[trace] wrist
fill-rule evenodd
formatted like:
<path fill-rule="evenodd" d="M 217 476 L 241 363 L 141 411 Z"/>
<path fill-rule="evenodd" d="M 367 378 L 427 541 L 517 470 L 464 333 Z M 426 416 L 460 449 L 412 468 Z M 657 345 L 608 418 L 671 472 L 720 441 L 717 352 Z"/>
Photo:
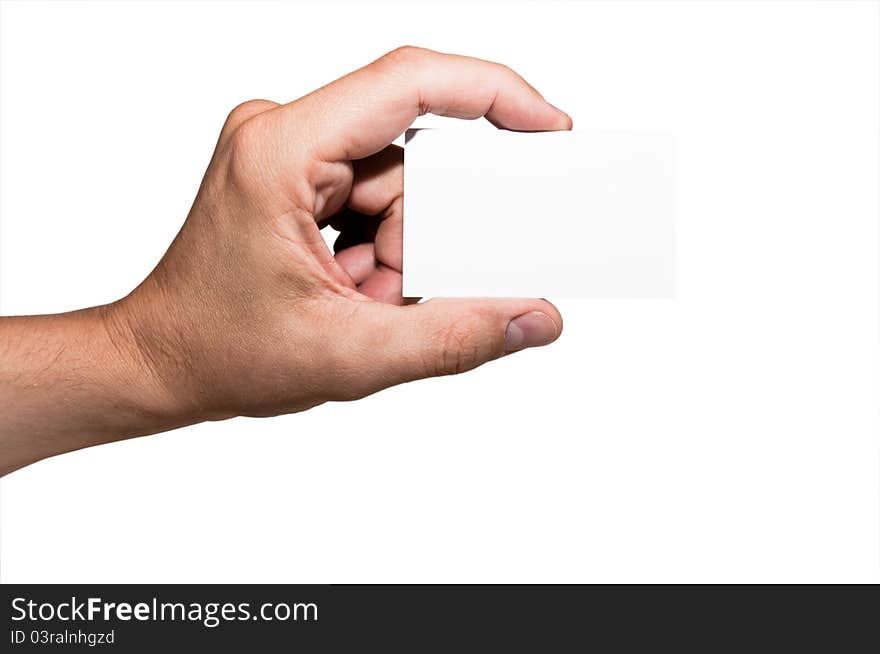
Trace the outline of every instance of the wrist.
<path fill-rule="evenodd" d="M 117 373 L 122 381 L 130 383 L 132 390 L 129 398 L 147 418 L 165 429 L 169 429 L 210 419 L 199 400 L 198 386 L 187 363 L 189 358 L 181 335 L 176 329 L 170 313 L 145 288 L 149 281 L 131 294 L 111 304 L 97 308 L 102 327 L 107 336 L 108 345 L 119 362 Z"/>
<path fill-rule="evenodd" d="M 105 382 L 117 387 L 117 399 L 133 413 L 141 416 L 144 421 L 173 428 L 176 424 L 189 422 L 189 412 L 180 395 L 175 393 L 172 381 L 165 369 L 144 345 L 139 331 L 141 322 L 134 322 L 129 299 L 125 298 L 111 304 L 94 308 L 96 342 L 100 347 L 104 360 L 112 363 L 105 372 L 106 376 Z"/>
<path fill-rule="evenodd" d="M 196 422 L 175 400 L 171 391 L 140 359 L 135 341 L 127 331 L 119 305 L 115 304 L 62 314 L 0 318 L 0 414 L 6 418 L 0 426 L 0 475 L 38 460 L 76 449 L 166 430 Z"/>

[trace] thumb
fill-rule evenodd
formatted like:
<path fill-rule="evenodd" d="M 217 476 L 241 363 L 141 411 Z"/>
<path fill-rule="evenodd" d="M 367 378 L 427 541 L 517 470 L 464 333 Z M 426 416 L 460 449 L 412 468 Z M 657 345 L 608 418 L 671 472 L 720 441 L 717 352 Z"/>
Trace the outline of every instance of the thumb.
<path fill-rule="evenodd" d="M 562 329 L 562 318 L 558 310 L 544 299 L 457 299 L 435 298 L 426 302 L 408 306 L 373 305 L 380 313 L 374 334 L 360 353 L 371 359 L 373 370 L 382 371 L 383 385 L 391 385 L 421 378 L 465 372 L 496 358 L 527 348 L 546 345 L 557 339 Z"/>

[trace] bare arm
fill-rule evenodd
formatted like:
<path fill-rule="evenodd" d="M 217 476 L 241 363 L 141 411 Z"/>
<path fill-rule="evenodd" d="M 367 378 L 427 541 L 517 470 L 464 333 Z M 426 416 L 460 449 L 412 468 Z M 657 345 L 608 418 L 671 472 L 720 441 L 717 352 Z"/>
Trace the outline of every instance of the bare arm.
<path fill-rule="evenodd" d="M 117 319 L 118 306 L 113 305 L 56 315 L 0 318 L 0 413 L 3 417 L 0 427 L 0 474 L 4 474 L 37 460 L 83 447 L 166 430 L 196 421 L 180 410 L 140 357 L 125 326 Z"/>

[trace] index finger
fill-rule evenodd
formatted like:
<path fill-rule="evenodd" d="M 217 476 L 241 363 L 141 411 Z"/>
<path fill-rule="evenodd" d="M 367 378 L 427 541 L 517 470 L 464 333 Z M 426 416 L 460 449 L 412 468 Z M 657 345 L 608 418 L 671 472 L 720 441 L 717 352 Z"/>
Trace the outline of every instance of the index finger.
<path fill-rule="evenodd" d="M 571 129 L 571 118 L 549 103 L 521 77 L 506 66 L 483 60 L 410 47 L 403 47 L 277 110 L 291 118 L 291 127 L 296 129 L 302 141 L 303 128 L 308 129 L 309 141 L 323 161 L 331 161 L 359 159 L 378 152 L 405 131 L 419 115 L 427 113 L 467 119 L 485 117 L 496 126 L 519 131 L 543 131 Z"/>

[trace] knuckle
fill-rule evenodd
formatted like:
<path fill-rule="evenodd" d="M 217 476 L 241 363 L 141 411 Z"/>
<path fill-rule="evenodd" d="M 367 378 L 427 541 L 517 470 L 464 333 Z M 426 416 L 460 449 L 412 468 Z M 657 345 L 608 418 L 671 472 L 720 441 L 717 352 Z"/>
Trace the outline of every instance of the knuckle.
<path fill-rule="evenodd" d="M 230 111 L 227 120 L 227 124 L 238 125 L 257 114 L 277 106 L 277 103 L 262 99 L 252 99 L 239 104 Z"/>
<path fill-rule="evenodd" d="M 508 65 L 501 63 L 496 64 L 502 76 L 513 82 L 517 82 L 521 83 L 525 81 L 519 73 Z"/>
<path fill-rule="evenodd" d="M 262 130 L 262 126 L 257 118 L 251 118 L 242 122 L 235 129 L 231 137 L 231 141 L 234 147 L 240 150 L 254 150 L 259 142 L 259 134 Z"/>
<path fill-rule="evenodd" d="M 256 119 L 252 118 L 247 120 L 237 127 L 229 139 L 228 152 L 229 171 L 233 178 L 240 181 L 250 179 L 261 167 L 259 163 L 261 148 L 262 126 Z"/>
<path fill-rule="evenodd" d="M 434 347 L 430 372 L 432 376 L 459 374 L 473 369 L 492 357 L 492 342 L 485 335 L 485 322 L 479 314 L 456 319 L 439 330 L 434 340 Z"/>
<path fill-rule="evenodd" d="M 410 45 L 403 45 L 387 53 L 383 58 L 388 63 L 399 65 L 408 65 L 416 62 L 421 59 L 426 51 L 424 49 Z"/>

